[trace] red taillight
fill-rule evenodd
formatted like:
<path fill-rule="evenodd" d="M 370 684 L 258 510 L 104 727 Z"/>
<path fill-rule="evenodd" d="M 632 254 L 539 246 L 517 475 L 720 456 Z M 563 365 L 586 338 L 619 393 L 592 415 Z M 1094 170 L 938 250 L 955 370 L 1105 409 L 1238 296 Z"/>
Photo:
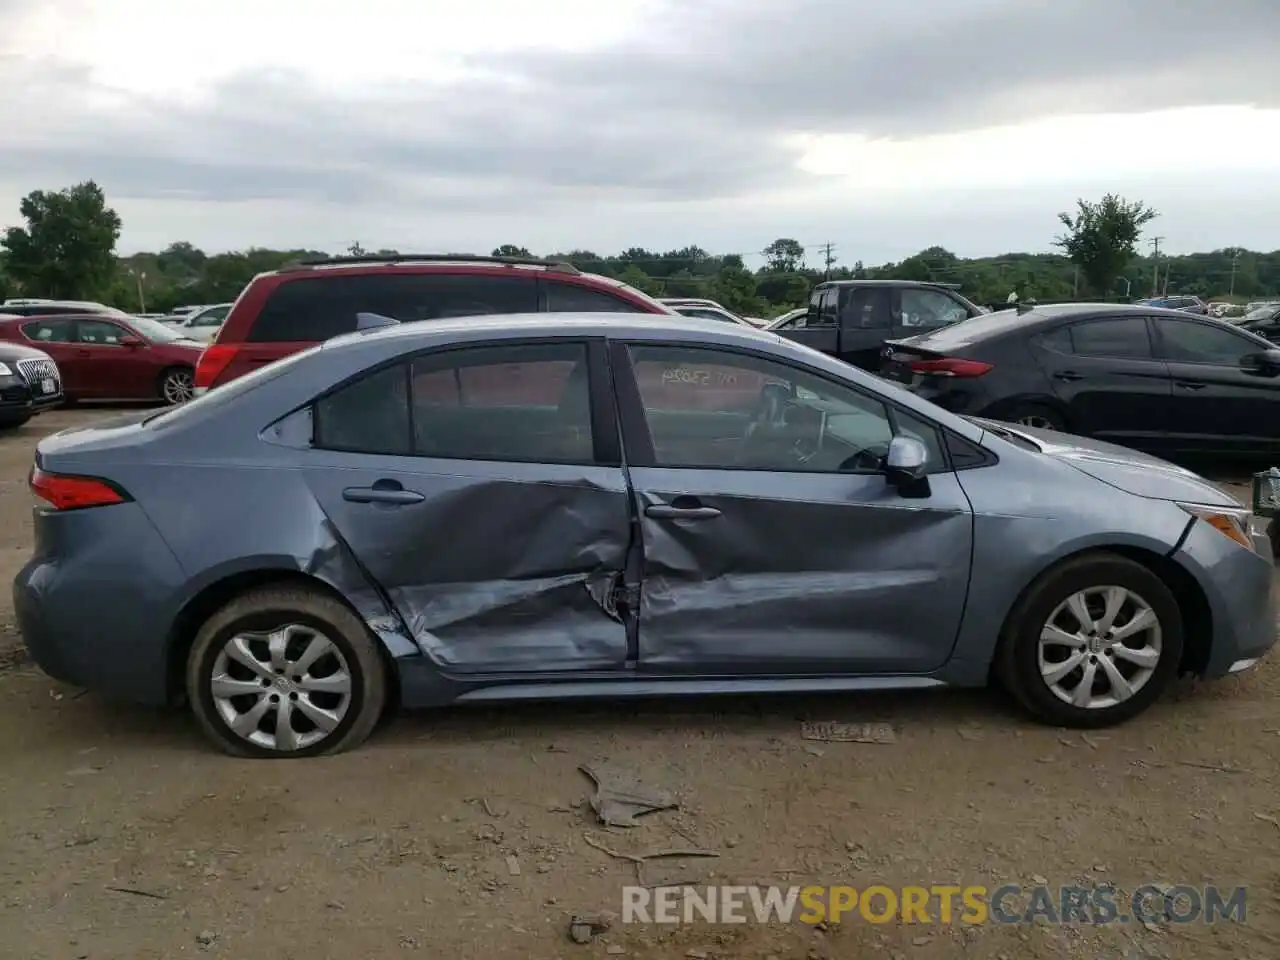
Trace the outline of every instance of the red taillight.
<path fill-rule="evenodd" d="M 993 369 L 993 365 L 979 361 L 954 358 L 939 358 L 941 359 L 914 360 L 909 363 L 913 373 L 926 376 L 965 378 L 979 377 Z"/>
<path fill-rule="evenodd" d="M 48 473 L 33 467 L 29 480 L 30 488 L 34 494 L 58 510 L 71 510 L 126 502 L 128 498 L 124 493 L 112 484 L 99 478 Z"/>
<path fill-rule="evenodd" d="M 200 356 L 196 366 L 194 381 L 194 386 L 200 388 L 211 388 L 235 358 L 239 348 L 233 345 L 221 345 L 214 343 L 207 347 Z"/>

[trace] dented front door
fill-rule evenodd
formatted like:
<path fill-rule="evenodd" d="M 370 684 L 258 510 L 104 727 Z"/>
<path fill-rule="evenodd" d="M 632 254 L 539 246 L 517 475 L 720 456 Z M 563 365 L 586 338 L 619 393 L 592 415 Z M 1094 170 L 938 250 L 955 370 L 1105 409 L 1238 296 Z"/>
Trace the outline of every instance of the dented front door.
<path fill-rule="evenodd" d="M 968 591 L 973 527 L 971 505 L 940 450 L 940 434 L 924 420 L 888 407 L 866 388 L 839 382 L 769 358 L 697 345 L 634 345 L 616 355 L 615 366 L 633 398 L 623 399 L 623 426 L 640 422 L 626 409 L 638 402 L 646 430 L 627 429 L 628 459 L 643 547 L 638 654 L 639 670 L 659 673 L 812 675 L 928 672 L 947 662 L 956 640 Z M 932 464 L 927 497 L 905 498 L 887 481 L 879 465 L 892 437 L 901 433 L 926 441 Z"/>

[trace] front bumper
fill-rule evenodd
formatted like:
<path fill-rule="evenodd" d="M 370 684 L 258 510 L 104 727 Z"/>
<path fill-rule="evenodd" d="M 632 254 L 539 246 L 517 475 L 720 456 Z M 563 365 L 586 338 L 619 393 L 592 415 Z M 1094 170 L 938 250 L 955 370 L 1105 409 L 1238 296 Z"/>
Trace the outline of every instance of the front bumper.
<path fill-rule="evenodd" d="M 18 374 L 7 376 L 0 376 L 0 412 L 22 412 L 34 414 L 61 405 L 65 399 L 60 380 L 54 380 L 54 392 L 46 393 L 40 389 L 41 383 L 30 384 Z"/>
<path fill-rule="evenodd" d="M 1193 574 L 1203 590 L 1210 609 L 1212 628 L 1210 653 L 1203 675 L 1207 677 L 1219 677 L 1247 669 L 1267 654 L 1276 643 L 1276 618 L 1272 602 L 1272 584 L 1274 569 L 1269 542 L 1264 537 L 1252 536 L 1258 552 L 1249 552 L 1203 521 L 1194 521 L 1182 546 L 1172 557 Z"/>

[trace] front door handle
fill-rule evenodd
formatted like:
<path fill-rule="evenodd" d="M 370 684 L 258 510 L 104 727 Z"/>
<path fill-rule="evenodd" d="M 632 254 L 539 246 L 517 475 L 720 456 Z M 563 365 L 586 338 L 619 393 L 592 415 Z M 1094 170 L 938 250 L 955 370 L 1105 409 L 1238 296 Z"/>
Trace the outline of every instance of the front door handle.
<path fill-rule="evenodd" d="M 405 490 L 397 480 L 379 480 L 369 487 L 347 487 L 342 492 L 343 499 L 349 502 L 360 503 L 377 503 L 393 505 L 406 505 L 420 503 L 426 499 L 424 495 L 415 491 Z"/>
<path fill-rule="evenodd" d="M 1073 371 L 1064 371 L 1054 374 L 1054 378 L 1062 381 L 1073 382 L 1084 379 L 1084 376 Z"/>
<path fill-rule="evenodd" d="M 1175 386 L 1189 390 L 1198 390 L 1203 389 L 1206 385 L 1202 383 L 1183 381 L 1175 381 Z"/>
<path fill-rule="evenodd" d="M 711 519 L 721 516 L 721 511 L 717 508 L 705 506 L 692 506 L 682 507 L 669 504 L 656 504 L 648 506 L 645 510 L 645 516 L 654 519 L 689 520 L 698 520 Z"/>

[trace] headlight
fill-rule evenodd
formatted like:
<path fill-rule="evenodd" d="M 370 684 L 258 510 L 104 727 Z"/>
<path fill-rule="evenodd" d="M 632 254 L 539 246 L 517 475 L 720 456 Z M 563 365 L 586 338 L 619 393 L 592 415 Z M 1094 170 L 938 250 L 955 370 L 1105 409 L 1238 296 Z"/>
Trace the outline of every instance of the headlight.
<path fill-rule="evenodd" d="M 1245 508 L 1235 508 L 1183 503 L 1178 503 L 1179 507 L 1192 516 L 1204 521 L 1225 535 L 1250 551 L 1255 551 L 1255 545 L 1250 532 L 1251 511 Z"/>
<path fill-rule="evenodd" d="M 9 376 L 13 375 L 13 371 L 7 363 L 0 362 L 0 376 Z"/>

